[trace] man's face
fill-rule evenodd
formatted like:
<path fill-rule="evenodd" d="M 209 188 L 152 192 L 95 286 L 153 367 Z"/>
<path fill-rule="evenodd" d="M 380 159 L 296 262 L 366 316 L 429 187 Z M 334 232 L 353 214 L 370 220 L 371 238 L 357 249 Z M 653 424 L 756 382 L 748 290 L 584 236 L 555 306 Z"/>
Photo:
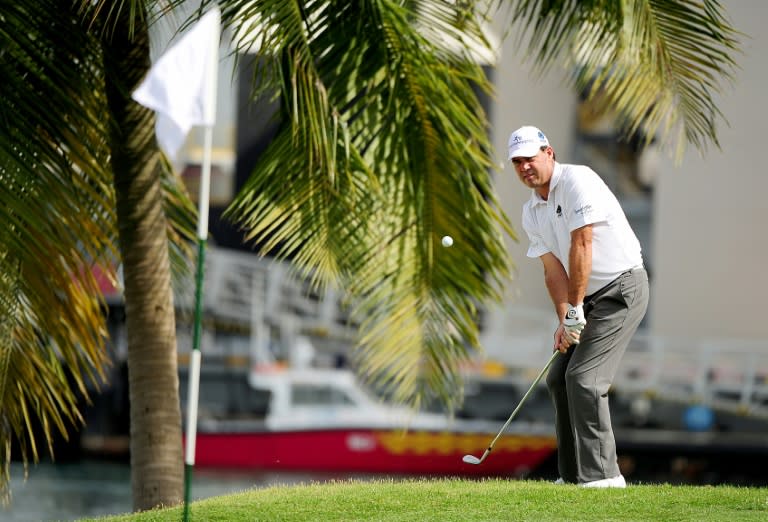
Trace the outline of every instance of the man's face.
<path fill-rule="evenodd" d="M 517 156 L 512 158 L 511 162 L 521 181 L 530 188 L 534 189 L 546 186 L 550 181 L 554 167 L 554 162 L 553 149 L 547 146 L 544 150 L 540 150 L 535 156 L 529 157 L 521 157 Z"/>

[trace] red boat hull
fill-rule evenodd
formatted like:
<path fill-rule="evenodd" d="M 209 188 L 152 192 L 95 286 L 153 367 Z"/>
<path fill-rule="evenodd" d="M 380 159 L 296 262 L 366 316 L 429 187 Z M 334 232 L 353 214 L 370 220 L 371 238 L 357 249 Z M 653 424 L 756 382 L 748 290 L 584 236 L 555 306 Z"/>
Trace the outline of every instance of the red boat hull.
<path fill-rule="evenodd" d="M 504 435 L 497 441 L 491 454 L 481 466 L 462 462 L 463 456 L 469 454 L 481 456 L 494 435 L 439 432 L 357 429 L 320 430 L 277 432 L 214 433 L 197 432 L 195 462 L 196 466 L 273 470 L 335 471 L 408 474 L 521 476 L 534 469 L 556 450 L 555 437 L 544 435 Z"/>

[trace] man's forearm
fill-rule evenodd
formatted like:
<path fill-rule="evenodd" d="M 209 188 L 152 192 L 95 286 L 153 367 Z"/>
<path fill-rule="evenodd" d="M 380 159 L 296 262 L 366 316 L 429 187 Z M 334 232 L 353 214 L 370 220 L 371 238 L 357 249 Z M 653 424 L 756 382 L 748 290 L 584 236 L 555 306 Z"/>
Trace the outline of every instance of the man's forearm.
<path fill-rule="evenodd" d="M 569 278 L 565 270 L 558 261 L 557 264 L 545 265 L 545 284 L 557 313 L 559 322 L 562 322 L 567 310 L 568 304 Z"/>
<path fill-rule="evenodd" d="M 569 303 L 575 306 L 583 303 L 586 292 L 587 285 L 592 267 L 592 229 L 590 224 L 572 232 L 569 256 L 569 263 L 568 286 L 567 298 Z"/>

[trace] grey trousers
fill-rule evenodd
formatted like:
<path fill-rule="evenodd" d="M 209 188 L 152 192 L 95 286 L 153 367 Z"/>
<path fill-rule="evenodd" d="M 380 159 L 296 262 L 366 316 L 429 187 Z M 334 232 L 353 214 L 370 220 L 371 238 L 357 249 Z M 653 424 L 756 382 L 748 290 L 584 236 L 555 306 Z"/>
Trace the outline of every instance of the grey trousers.
<path fill-rule="evenodd" d="M 617 459 L 616 446 L 610 418 L 608 392 L 626 348 L 645 314 L 649 298 L 648 278 L 645 269 L 639 268 L 626 272 L 591 296 L 585 297 L 584 310 L 587 324 L 581 335 L 579 344 L 570 348 L 566 354 L 556 358 L 548 373 L 546 381 L 555 409 L 555 425 L 558 444 L 558 471 L 565 482 L 580 483 L 615 477 L 620 474 Z"/>

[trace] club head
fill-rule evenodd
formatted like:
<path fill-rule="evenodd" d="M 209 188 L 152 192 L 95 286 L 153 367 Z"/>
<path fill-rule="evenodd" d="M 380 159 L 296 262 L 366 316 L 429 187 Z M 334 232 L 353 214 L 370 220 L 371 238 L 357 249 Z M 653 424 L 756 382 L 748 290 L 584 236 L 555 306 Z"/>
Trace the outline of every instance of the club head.
<path fill-rule="evenodd" d="M 463 462 L 470 464 L 474 464 L 475 465 L 480 464 L 481 460 L 473 455 L 465 455 L 463 458 Z"/>

